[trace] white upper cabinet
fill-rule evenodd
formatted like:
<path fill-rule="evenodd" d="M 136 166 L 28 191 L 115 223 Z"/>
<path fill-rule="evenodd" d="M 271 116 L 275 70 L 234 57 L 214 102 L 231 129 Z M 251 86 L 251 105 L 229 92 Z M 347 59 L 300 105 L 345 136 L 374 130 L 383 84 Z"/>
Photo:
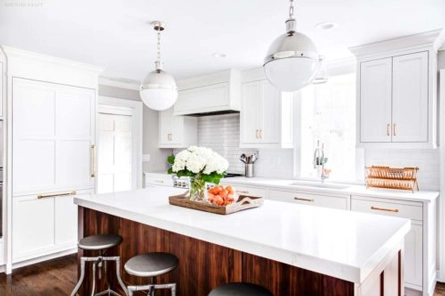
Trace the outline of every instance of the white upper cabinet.
<path fill-rule="evenodd" d="M 240 146 L 247 148 L 291 148 L 293 144 L 292 138 L 293 128 L 293 94 L 281 92 L 275 88 L 266 80 L 259 80 L 244 83 L 242 86 L 242 93 L 240 123 Z"/>
<path fill-rule="evenodd" d="M 388 58 L 363 62 L 360 65 L 360 143 L 428 143 L 428 52 L 421 52 Z"/>
<path fill-rule="evenodd" d="M 173 113 L 173 107 L 166 110 L 159 112 L 159 135 L 158 146 L 161 148 L 186 148 L 192 145 L 197 145 L 198 137 L 198 133 L 197 118 L 188 116 L 175 116 Z"/>
<path fill-rule="evenodd" d="M 423 35 L 415 35 L 362 46 L 350 49 L 357 57 L 357 146 L 365 148 L 435 148 L 437 135 L 437 99 L 437 51 L 433 44 L 439 32 L 428 32 Z"/>
<path fill-rule="evenodd" d="M 13 154 L 13 194 L 23 194 L 27 192 L 79 188 L 94 188 L 94 181 L 92 174 L 94 167 L 91 148 L 94 143 L 94 130 L 95 94 L 93 90 L 62 86 L 54 84 L 14 78 L 13 87 Z"/>

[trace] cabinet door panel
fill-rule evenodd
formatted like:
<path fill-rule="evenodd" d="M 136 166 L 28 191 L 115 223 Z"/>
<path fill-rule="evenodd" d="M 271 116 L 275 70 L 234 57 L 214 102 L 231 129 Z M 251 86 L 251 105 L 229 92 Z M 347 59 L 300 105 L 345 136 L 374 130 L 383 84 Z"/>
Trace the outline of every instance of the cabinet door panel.
<path fill-rule="evenodd" d="M 373 61 L 365 62 L 360 63 L 360 99 L 359 103 L 360 121 L 360 142 L 368 143 L 377 142 L 391 142 L 391 104 L 392 88 L 391 84 L 392 78 L 392 58 L 387 58 Z"/>
<path fill-rule="evenodd" d="M 13 221 L 12 228 L 13 230 L 12 241 L 13 251 L 12 249 L 13 262 L 19 261 L 35 254 L 51 248 L 54 244 L 54 198 L 37 199 L 36 195 L 31 196 L 15 197 L 13 199 L 13 213 L 12 217 Z"/>
<path fill-rule="evenodd" d="M 423 270 L 422 265 L 422 256 L 423 252 L 422 239 L 422 225 L 411 223 L 411 229 L 405 237 L 405 263 L 404 267 L 405 277 L 405 282 L 411 285 L 417 286 L 417 288 L 422 288 L 422 274 Z"/>
<path fill-rule="evenodd" d="M 14 140 L 13 164 L 14 166 L 12 179 L 13 185 L 13 191 L 15 194 L 19 192 L 55 187 L 55 173 L 54 169 L 55 165 L 55 145 L 53 140 Z"/>
<path fill-rule="evenodd" d="M 428 142 L 428 53 L 426 52 L 412 54 L 399 56 L 393 58 L 393 134 L 392 138 L 393 142 Z"/>
<path fill-rule="evenodd" d="M 281 103 L 280 91 L 273 86 L 267 81 L 263 81 L 261 84 L 262 100 L 263 104 L 261 106 L 262 121 L 260 135 L 260 139 L 261 143 L 268 143 L 275 144 L 280 142 L 280 131 L 281 111 L 280 107 Z"/>
<path fill-rule="evenodd" d="M 56 147 L 56 183 L 58 187 L 67 188 L 67 187 L 78 188 L 86 188 L 94 186 L 94 181 L 91 177 L 92 166 L 90 156 L 91 158 L 91 145 L 90 141 L 84 141 L 67 140 L 63 141 L 58 141 Z"/>
<path fill-rule="evenodd" d="M 63 90 L 57 92 L 56 107 L 56 124 L 57 136 L 60 138 L 67 138 L 74 139 L 72 138 L 90 139 L 92 136 L 92 128 L 93 124 L 91 115 L 93 110 L 94 96 L 91 92 L 86 90 L 82 91 L 74 89 L 69 91 Z"/>
<path fill-rule="evenodd" d="M 14 139 L 24 139 L 40 137 L 55 137 L 55 123 L 54 119 L 55 113 L 55 91 L 45 84 L 38 83 L 19 79 L 14 79 L 13 84 L 13 117 Z"/>
<path fill-rule="evenodd" d="M 262 99 L 260 85 L 261 82 L 256 81 L 244 84 L 242 88 L 241 115 L 240 113 L 240 131 L 241 143 L 259 143 L 258 133 L 260 128 L 261 128 L 260 124 L 262 115 Z"/>
<path fill-rule="evenodd" d="M 173 111 L 173 107 L 166 110 L 160 111 L 159 114 L 159 128 L 158 143 L 160 147 L 168 146 L 171 144 L 172 140 Z"/>

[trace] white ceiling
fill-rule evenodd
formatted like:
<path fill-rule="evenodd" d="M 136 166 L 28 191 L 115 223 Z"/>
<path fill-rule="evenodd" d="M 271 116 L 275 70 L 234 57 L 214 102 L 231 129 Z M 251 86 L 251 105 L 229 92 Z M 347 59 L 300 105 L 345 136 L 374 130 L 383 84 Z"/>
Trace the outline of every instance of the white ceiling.
<path fill-rule="evenodd" d="M 162 53 L 165 69 L 177 79 L 185 78 L 229 68 L 246 69 L 257 67 L 261 65 L 268 47 L 276 37 L 285 31 L 284 22 L 288 15 L 288 0 L 280 0 L 130 0 L 0 0 L 0 44 L 105 67 L 104 77 L 141 81 L 148 72 L 153 70 L 156 57 L 156 33 L 149 24 L 152 20 L 164 20 L 167 26 L 162 36 Z M 297 29 L 312 38 L 320 52 L 330 60 L 351 56 L 347 47 L 438 29 L 445 28 L 445 0 L 296 0 Z M 316 29 L 315 24 L 331 20 L 339 25 L 336 29 L 328 32 Z M 212 58 L 213 52 L 222 52 L 228 56 L 223 59 Z"/>

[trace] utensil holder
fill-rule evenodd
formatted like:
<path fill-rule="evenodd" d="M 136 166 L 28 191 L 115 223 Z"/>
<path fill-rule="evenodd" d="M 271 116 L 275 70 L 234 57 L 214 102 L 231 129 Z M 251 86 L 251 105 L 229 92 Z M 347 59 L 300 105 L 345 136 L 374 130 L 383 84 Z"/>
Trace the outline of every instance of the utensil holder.
<path fill-rule="evenodd" d="M 253 163 L 248 163 L 246 164 L 245 165 L 245 177 L 253 177 L 254 175 L 254 168 Z"/>

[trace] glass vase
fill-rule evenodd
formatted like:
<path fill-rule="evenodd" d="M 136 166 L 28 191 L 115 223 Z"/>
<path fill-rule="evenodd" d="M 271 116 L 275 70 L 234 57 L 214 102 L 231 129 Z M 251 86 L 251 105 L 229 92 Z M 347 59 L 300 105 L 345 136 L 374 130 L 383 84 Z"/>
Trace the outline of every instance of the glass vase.
<path fill-rule="evenodd" d="M 190 183 L 190 200 L 199 201 L 203 201 L 205 196 L 205 182 L 202 178 L 201 175 L 195 175 L 197 176 L 191 178 Z"/>

